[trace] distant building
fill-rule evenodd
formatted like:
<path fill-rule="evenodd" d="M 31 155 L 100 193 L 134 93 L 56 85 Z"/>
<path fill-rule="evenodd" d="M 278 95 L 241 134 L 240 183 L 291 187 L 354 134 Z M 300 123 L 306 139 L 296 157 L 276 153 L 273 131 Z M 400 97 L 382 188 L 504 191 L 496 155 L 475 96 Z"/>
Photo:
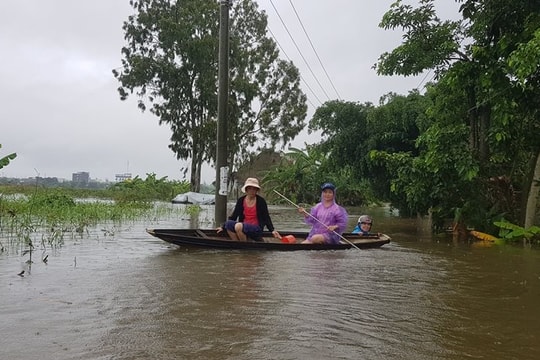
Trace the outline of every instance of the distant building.
<path fill-rule="evenodd" d="M 86 185 L 88 184 L 90 179 L 90 175 L 89 172 L 78 172 L 72 174 L 72 180 L 73 184 L 82 185 Z"/>
<path fill-rule="evenodd" d="M 116 174 L 115 176 L 116 182 L 120 182 L 133 179 L 132 178 L 132 174 L 130 173 L 125 173 L 121 174 Z"/>

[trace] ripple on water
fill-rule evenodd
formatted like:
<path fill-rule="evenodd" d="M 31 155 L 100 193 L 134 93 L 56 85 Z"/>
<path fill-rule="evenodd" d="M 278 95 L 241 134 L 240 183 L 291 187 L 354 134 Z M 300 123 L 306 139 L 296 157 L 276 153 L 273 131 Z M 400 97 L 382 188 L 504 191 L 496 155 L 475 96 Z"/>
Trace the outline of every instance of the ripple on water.
<path fill-rule="evenodd" d="M 144 233 L 144 226 L 116 228 L 112 237 L 98 231 L 90 238 L 67 245 L 56 253 L 50 253 L 48 264 L 34 263 L 30 276 L 20 277 L 16 275 L 25 264 L 22 258 L 0 258 L 0 279 L 8 286 L 0 293 L 2 325 L 2 355 L 12 359 L 32 359 L 44 354 L 56 359 L 140 359 L 144 358 L 235 359 L 436 359 L 480 358 L 483 354 L 492 358 L 535 358 L 540 330 L 536 305 L 539 294 L 536 270 L 538 256 L 521 252 L 514 256 L 500 255 L 501 251 L 461 249 L 434 244 L 387 244 L 382 249 L 312 252 L 289 252 L 196 251 L 172 247 Z"/>

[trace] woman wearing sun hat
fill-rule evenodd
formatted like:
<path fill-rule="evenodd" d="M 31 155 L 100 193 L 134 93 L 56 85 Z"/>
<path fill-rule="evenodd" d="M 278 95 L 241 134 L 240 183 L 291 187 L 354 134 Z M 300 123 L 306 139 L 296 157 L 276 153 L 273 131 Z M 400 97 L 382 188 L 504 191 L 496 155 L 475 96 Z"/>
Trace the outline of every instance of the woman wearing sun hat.
<path fill-rule="evenodd" d="M 228 219 L 222 226 L 217 229 L 218 233 L 225 229 L 232 240 L 247 241 L 248 238 L 257 241 L 261 241 L 264 227 L 268 228 L 276 238 L 281 238 L 280 234 L 275 230 L 270 217 L 267 204 L 264 198 L 258 194 L 260 187 L 257 178 L 247 178 L 241 191 L 246 194 L 240 197 L 237 201 L 232 214 L 228 218 Z"/>
<path fill-rule="evenodd" d="M 340 242 L 340 236 L 346 228 L 348 221 L 348 215 L 345 209 L 335 202 L 336 187 L 331 183 L 324 183 L 321 187 L 321 201 L 314 206 L 308 214 L 304 208 L 300 207 L 297 210 L 304 215 L 305 222 L 312 226 L 311 230 L 306 239 L 303 243 L 319 243 L 336 244 Z"/>

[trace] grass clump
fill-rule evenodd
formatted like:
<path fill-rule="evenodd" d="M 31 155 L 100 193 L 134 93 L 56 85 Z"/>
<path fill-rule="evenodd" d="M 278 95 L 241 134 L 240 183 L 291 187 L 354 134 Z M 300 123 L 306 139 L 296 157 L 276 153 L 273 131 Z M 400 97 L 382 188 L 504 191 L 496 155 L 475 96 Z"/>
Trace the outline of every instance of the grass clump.
<path fill-rule="evenodd" d="M 162 218 L 174 212 L 193 212 L 197 210 L 193 207 L 177 208 L 165 207 L 161 200 L 165 199 L 169 204 L 173 194 L 181 193 L 189 184 L 156 179 L 154 175 L 145 180 L 136 178 L 129 182 L 118 183 L 108 189 L 102 190 L 87 190 L 58 188 L 18 187 L 12 188 L 4 186 L 0 188 L 0 252 L 4 251 L 6 244 L 16 243 L 31 249 L 39 242 L 43 245 L 57 246 L 62 244 L 66 236 L 74 237 L 89 234 L 89 229 L 101 223 L 110 222 L 118 223 L 143 219 L 153 219 Z"/>

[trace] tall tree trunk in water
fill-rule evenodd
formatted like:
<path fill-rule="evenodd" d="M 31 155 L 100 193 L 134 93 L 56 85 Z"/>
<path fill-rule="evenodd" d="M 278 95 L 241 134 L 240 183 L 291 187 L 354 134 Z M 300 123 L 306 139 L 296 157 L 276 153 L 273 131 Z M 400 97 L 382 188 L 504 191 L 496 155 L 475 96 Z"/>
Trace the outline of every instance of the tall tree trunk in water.
<path fill-rule="evenodd" d="M 202 163 L 202 159 L 201 161 L 202 153 L 198 160 L 196 172 L 196 178 L 195 176 L 196 184 L 195 191 L 198 192 L 200 192 L 201 185 L 201 181 Z"/>
<path fill-rule="evenodd" d="M 531 171 L 532 175 L 530 179 L 530 185 L 528 188 L 527 200 L 526 202 L 524 220 L 524 227 L 528 228 L 533 225 L 536 217 L 536 212 L 538 199 L 540 192 L 540 149 L 538 149 L 536 155 L 536 161 L 534 167 L 534 171 Z"/>
<path fill-rule="evenodd" d="M 196 192 L 200 192 L 200 183 L 201 165 L 201 161 L 195 157 L 193 157 L 191 163 L 191 172 L 190 179 L 191 191 Z"/>

